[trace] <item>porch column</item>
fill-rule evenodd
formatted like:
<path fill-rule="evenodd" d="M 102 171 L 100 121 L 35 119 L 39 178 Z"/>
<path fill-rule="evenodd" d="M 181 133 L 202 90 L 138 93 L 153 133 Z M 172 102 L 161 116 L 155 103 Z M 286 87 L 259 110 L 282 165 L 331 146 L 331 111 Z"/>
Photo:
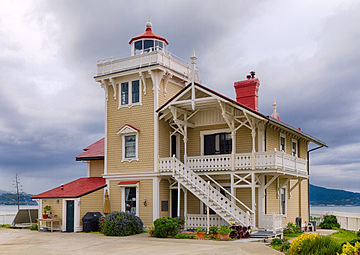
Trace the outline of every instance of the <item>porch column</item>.
<path fill-rule="evenodd" d="M 255 128 L 252 128 L 251 137 L 252 135 L 252 170 L 255 170 L 256 167 L 255 154 L 256 149 L 255 144 L 256 132 Z"/>
<path fill-rule="evenodd" d="M 256 206 L 255 202 L 256 204 L 255 191 L 255 183 L 256 185 L 255 178 L 255 174 L 253 171 L 251 174 L 251 192 L 252 204 L 252 208 L 251 208 L 254 213 L 253 216 L 253 225 L 255 228 L 256 220 Z"/>
<path fill-rule="evenodd" d="M 186 227 L 187 221 L 187 189 L 184 189 L 184 228 Z"/>
<path fill-rule="evenodd" d="M 184 164 L 187 165 L 187 139 L 188 141 L 187 134 L 187 116 L 185 113 L 184 118 L 184 139 L 183 137 L 184 145 Z"/>
<path fill-rule="evenodd" d="M 232 171 L 235 171 L 235 163 L 236 157 L 235 159 L 236 153 L 236 132 L 234 129 L 231 133 L 232 141 L 232 151 L 231 155 L 232 159 Z M 234 175 L 232 172 L 230 175 L 231 183 L 231 187 L 230 185 L 231 191 L 231 195 L 234 196 L 235 196 L 234 183 Z M 232 199 L 233 201 L 233 198 Z"/>
<path fill-rule="evenodd" d="M 260 186 L 258 190 L 258 226 L 261 227 L 262 221 L 263 216 L 265 215 L 265 209 L 264 211 L 265 205 L 265 191 L 264 187 L 265 181 L 265 177 L 266 176 L 262 175 L 260 177 Z"/>
<path fill-rule="evenodd" d="M 177 204 L 177 216 L 179 219 L 180 215 L 180 201 L 181 191 L 180 184 L 178 181 L 178 197 L 177 201 L 178 199 Z"/>

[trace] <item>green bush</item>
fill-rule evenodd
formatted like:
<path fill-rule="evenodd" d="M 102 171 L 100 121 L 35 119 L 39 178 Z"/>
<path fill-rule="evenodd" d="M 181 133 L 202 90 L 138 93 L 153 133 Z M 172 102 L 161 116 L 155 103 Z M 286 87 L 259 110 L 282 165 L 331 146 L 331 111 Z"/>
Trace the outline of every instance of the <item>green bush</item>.
<path fill-rule="evenodd" d="M 337 220 L 336 216 L 332 215 L 325 215 L 323 221 L 320 223 L 319 227 L 323 229 L 327 229 L 340 228 L 340 224 L 337 221 Z"/>
<path fill-rule="evenodd" d="M 273 246 L 280 246 L 284 243 L 283 242 L 280 238 L 276 238 L 272 239 L 272 240 L 270 244 Z"/>
<path fill-rule="evenodd" d="M 306 255 L 310 254 L 317 255 L 335 255 L 342 250 L 341 245 L 332 238 L 328 236 L 318 236 L 320 237 L 310 240 L 305 240 L 302 244 L 301 251 L 297 254 L 302 255 Z"/>
<path fill-rule="evenodd" d="M 36 224 L 34 225 L 33 225 L 29 228 L 30 230 L 37 231 L 38 229 L 38 225 Z"/>
<path fill-rule="evenodd" d="M 342 246 L 348 243 L 350 243 L 353 247 L 357 241 L 358 242 L 360 243 L 360 238 L 356 238 L 354 239 L 350 240 L 352 241 L 344 242 L 341 244 Z"/>
<path fill-rule="evenodd" d="M 231 228 L 227 225 L 221 225 L 218 233 L 221 234 L 227 234 L 231 233 L 232 229 L 229 229 Z"/>
<path fill-rule="evenodd" d="M 358 233 L 356 233 L 359 238 L 360 236 L 360 230 L 358 231 L 356 232 Z"/>
<path fill-rule="evenodd" d="M 183 233 L 179 233 L 175 235 L 175 238 L 178 239 L 194 239 L 194 236 L 189 234 Z"/>
<path fill-rule="evenodd" d="M 113 212 L 103 217 L 102 223 L 103 225 L 103 231 L 104 235 L 109 236 L 126 236 L 131 235 L 138 234 L 143 232 L 143 224 L 142 220 L 138 217 L 130 213 L 126 212 Z"/>
<path fill-rule="evenodd" d="M 284 234 L 292 234 L 301 233 L 301 231 L 299 225 L 289 222 L 286 227 L 283 231 Z"/>
<path fill-rule="evenodd" d="M 283 242 L 280 248 L 280 251 L 287 253 L 288 252 L 290 247 L 290 243 L 288 242 Z"/>
<path fill-rule="evenodd" d="M 160 218 L 154 221 L 154 236 L 160 238 L 165 238 L 169 236 L 175 236 L 178 232 L 179 225 L 178 220 L 179 219 L 174 218 L 170 218 L 162 217 L 164 218 Z"/>
<path fill-rule="evenodd" d="M 217 234 L 219 232 L 219 228 L 216 226 L 211 226 L 209 229 L 209 233 L 212 234 Z"/>

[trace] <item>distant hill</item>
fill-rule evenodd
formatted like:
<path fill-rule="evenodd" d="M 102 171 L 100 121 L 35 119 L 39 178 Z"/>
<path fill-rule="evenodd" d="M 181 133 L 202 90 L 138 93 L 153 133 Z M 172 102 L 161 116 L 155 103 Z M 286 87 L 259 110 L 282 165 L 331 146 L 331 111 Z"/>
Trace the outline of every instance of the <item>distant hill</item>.
<path fill-rule="evenodd" d="M 9 193 L 7 191 L 1 190 L 0 191 L 0 195 L 5 193 Z"/>
<path fill-rule="evenodd" d="M 5 192 L 7 193 L 0 193 L 0 205 L 17 205 L 17 195 L 13 193 Z M 38 204 L 34 201 L 30 199 L 33 195 L 25 193 L 22 193 L 20 197 L 20 204 L 23 205 L 36 205 Z"/>
<path fill-rule="evenodd" d="M 310 196 L 310 204 L 313 205 L 345 205 L 360 206 L 360 193 L 345 191 L 346 190 L 330 189 L 321 187 L 310 184 L 310 190 L 309 188 Z"/>

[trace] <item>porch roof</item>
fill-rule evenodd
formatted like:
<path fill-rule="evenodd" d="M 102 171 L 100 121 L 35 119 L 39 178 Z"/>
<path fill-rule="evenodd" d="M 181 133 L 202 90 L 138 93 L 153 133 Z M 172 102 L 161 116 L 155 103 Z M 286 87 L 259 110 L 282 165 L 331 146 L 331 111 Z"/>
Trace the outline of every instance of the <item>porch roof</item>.
<path fill-rule="evenodd" d="M 207 93 L 216 99 L 216 97 L 220 98 L 238 108 L 245 110 L 250 113 L 254 116 L 273 124 L 289 130 L 298 134 L 321 146 L 328 147 L 326 143 L 288 124 L 282 121 L 274 119 L 270 116 L 265 115 L 261 113 L 243 105 L 234 100 L 223 95 L 205 86 L 195 82 L 195 87 L 199 88 L 206 91 Z M 165 103 L 157 109 L 158 113 L 165 109 L 174 101 L 185 91 L 191 87 L 193 83 L 190 83 L 182 89 Z M 189 101 L 189 108 L 191 104 Z"/>
<path fill-rule="evenodd" d="M 77 198 L 93 192 L 102 188 L 106 187 L 106 182 L 104 178 L 100 177 L 89 177 L 87 178 L 81 178 L 55 188 L 45 192 L 39 194 L 32 197 L 32 199 L 55 198 Z"/>
<path fill-rule="evenodd" d="M 103 160 L 104 158 L 104 138 L 103 138 L 83 149 L 84 151 L 76 157 L 76 161 L 98 160 Z"/>

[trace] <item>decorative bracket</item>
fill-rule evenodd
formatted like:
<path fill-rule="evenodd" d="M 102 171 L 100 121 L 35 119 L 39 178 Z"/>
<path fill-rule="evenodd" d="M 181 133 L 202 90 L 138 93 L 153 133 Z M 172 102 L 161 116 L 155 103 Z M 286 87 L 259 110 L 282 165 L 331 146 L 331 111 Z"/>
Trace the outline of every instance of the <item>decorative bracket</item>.
<path fill-rule="evenodd" d="M 164 75 L 164 90 L 163 92 L 165 97 L 167 92 L 167 91 L 166 89 L 169 81 L 173 76 L 174 75 L 168 72 Z"/>
<path fill-rule="evenodd" d="M 141 73 L 143 72 L 139 72 L 139 77 L 140 75 L 141 82 L 143 86 L 143 92 L 145 96 L 146 94 L 146 87 L 145 76 Z"/>
<path fill-rule="evenodd" d="M 106 80 L 101 80 L 101 87 L 104 88 L 105 94 L 105 98 L 107 102 L 108 100 L 108 85 Z"/>
<path fill-rule="evenodd" d="M 113 88 L 114 93 L 113 98 L 114 96 L 114 100 L 116 100 L 116 95 L 117 91 L 116 86 L 117 85 L 115 79 L 113 78 L 111 78 L 111 84 Z"/>

